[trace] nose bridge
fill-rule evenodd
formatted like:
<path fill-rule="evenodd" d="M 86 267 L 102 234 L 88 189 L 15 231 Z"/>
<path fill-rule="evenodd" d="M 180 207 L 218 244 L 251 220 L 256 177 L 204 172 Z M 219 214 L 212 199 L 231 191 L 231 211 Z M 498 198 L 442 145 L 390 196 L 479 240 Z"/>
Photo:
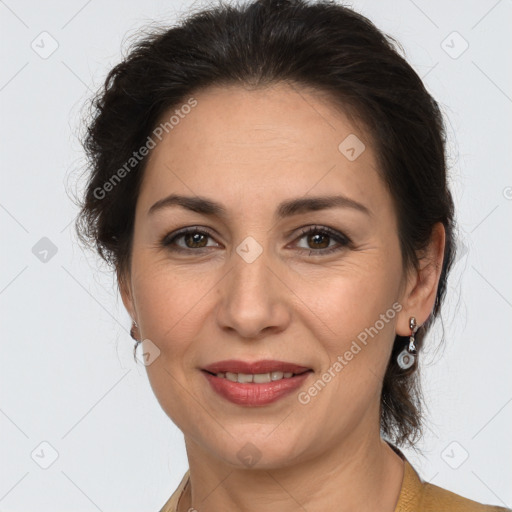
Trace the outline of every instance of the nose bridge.
<path fill-rule="evenodd" d="M 276 282 L 275 272 L 272 268 L 275 262 L 270 251 L 262 246 L 258 241 L 251 237 L 247 237 L 236 247 L 232 254 L 232 269 L 221 284 L 221 298 L 217 318 L 222 328 L 230 328 L 236 330 L 241 336 L 249 338 L 260 336 L 261 331 L 266 330 L 270 327 L 283 329 L 288 317 L 280 288 Z"/>
<path fill-rule="evenodd" d="M 246 292 L 252 291 L 252 296 L 256 293 L 260 293 L 264 291 L 270 274 L 269 265 L 271 261 L 268 248 L 264 248 L 258 241 L 251 237 L 247 237 L 237 246 L 233 258 L 234 272 L 233 281 L 235 286 L 233 291 L 237 292 L 241 298 L 246 296 L 250 298 L 251 294 Z"/>

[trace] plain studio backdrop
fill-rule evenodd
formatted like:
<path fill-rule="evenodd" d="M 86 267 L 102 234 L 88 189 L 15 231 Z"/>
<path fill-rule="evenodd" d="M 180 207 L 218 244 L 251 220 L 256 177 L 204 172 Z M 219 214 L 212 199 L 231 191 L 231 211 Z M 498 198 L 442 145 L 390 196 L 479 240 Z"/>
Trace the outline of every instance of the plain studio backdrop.
<path fill-rule="evenodd" d="M 172 24 L 179 14 L 203 4 L 160 0 L 101 1 L 97 0 L 48 1 L 0 0 L 2 66 L 0 72 L 1 132 L 1 167 L 0 210 L 2 249 L 0 291 L 2 326 L 0 426 L 0 511 L 33 510 L 115 511 L 158 510 L 177 486 L 188 466 L 182 434 L 162 411 L 149 386 L 144 365 L 133 362 L 129 318 L 116 291 L 114 278 L 92 253 L 83 253 L 74 236 L 73 223 L 77 210 L 68 196 L 85 162 L 77 137 L 83 103 L 97 89 L 137 29 L 152 22 Z M 480 502 L 512 507 L 512 444 L 511 310 L 512 202 L 511 150 L 512 96 L 510 60 L 512 1 L 376 0 L 352 2 L 352 6 L 402 43 L 408 59 L 444 110 L 448 125 L 451 184 L 461 231 L 459 256 L 450 278 L 443 318 L 429 336 L 422 370 L 429 417 L 420 457 L 411 450 L 404 451 L 424 479 Z"/>

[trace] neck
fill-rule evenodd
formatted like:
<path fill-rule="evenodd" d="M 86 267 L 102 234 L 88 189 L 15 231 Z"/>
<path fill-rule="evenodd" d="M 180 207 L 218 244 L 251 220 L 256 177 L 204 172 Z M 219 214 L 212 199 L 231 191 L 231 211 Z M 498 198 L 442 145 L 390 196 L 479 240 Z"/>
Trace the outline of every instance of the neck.
<path fill-rule="evenodd" d="M 367 512 L 378 510 L 382 512 L 394 512 L 400 493 L 404 472 L 404 462 L 379 435 L 357 440 L 355 435 L 337 444 L 336 448 L 301 463 L 283 468 L 267 469 L 234 469 L 205 451 L 190 439 L 185 438 L 190 468 L 190 482 L 180 501 L 178 512 L 184 512 L 191 509 L 206 512 L 222 510 L 237 510 L 267 512 L 275 512 L 277 504 L 281 512 L 294 512 L 301 509 L 313 512 L 346 512 L 350 511 Z"/>

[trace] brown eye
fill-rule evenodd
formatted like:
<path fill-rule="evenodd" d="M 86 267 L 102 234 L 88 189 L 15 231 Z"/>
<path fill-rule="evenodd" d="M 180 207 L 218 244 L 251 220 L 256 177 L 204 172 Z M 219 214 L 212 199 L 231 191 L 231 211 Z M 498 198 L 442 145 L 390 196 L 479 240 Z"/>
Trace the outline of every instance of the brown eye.
<path fill-rule="evenodd" d="M 328 247 L 329 245 L 329 240 L 330 236 L 323 233 L 319 234 L 318 233 L 311 235 L 307 235 L 307 239 L 309 244 L 313 245 L 315 249 L 323 249 Z"/>
<path fill-rule="evenodd" d="M 199 248 L 204 247 L 206 246 L 202 243 L 207 241 L 207 235 L 200 233 L 196 233 L 192 234 L 188 234 L 182 235 L 184 242 L 185 240 L 185 245 L 190 248 Z"/>
<path fill-rule="evenodd" d="M 307 246 L 302 248 L 304 250 L 309 250 L 309 255 L 317 255 L 319 256 L 342 250 L 342 249 L 351 244 L 350 239 L 344 235 L 328 227 L 316 226 L 312 226 L 302 230 L 299 240 L 305 238 Z M 335 244 L 330 246 L 330 242 L 335 242 Z"/>
<path fill-rule="evenodd" d="M 212 246 L 207 246 L 208 239 L 213 237 L 209 232 L 195 228 L 188 228 L 166 235 L 161 242 L 162 246 L 167 248 L 172 251 L 181 252 L 190 252 L 194 250 L 200 251 L 202 249 L 207 249 Z M 184 241 L 181 243 L 177 243 L 180 241 Z"/>

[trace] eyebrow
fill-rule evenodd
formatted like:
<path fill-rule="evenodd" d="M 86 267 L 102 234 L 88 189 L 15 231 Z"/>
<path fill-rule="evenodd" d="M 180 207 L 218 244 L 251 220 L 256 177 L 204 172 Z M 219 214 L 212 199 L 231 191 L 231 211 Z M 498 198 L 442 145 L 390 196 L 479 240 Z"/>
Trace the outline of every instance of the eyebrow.
<path fill-rule="evenodd" d="M 280 219 L 303 213 L 337 207 L 350 208 L 361 212 L 372 217 L 372 212 L 364 205 L 352 199 L 342 195 L 336 196 L 323 196 L 292 199 L 280 203 L 275 213 L 275 218 Z M 228 217 L 227 211 L 221 204 L 207 198 L 199 196 L 187 196 L 172 194 L 153 204 L 148 211 L 148 215 L 151 215 L 158 211 L 175 206 L 179 206 L 183 208 L 200 214 L 224 218 Z"/>

